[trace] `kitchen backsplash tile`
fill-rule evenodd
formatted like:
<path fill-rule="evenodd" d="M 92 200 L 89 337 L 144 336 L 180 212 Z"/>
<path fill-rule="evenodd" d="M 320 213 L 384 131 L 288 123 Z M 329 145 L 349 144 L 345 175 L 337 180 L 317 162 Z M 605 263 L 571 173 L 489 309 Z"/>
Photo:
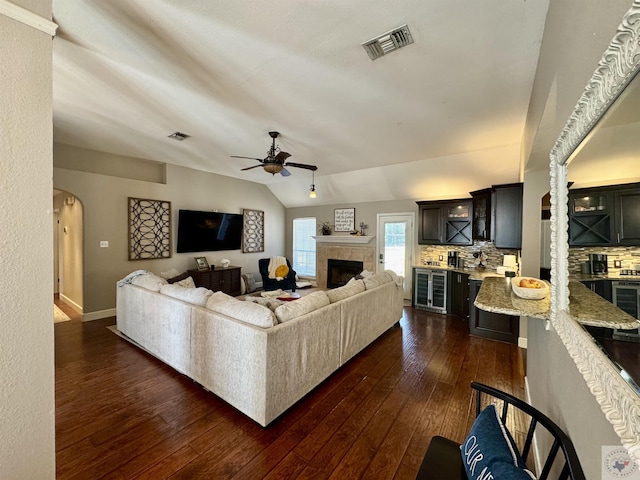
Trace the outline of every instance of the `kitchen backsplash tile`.
<path fill-rule="evenodd" d="M 615 272 L 621 269 L 629 269 L 636 264 L 640 264 L 640 248 L 636 246 L 620 246 L 616 247 L 573 247 L 569 248 L 569 252 L 568 261 L 570 274 L 579 274 L 581 271 L 581 264 L 589 260 L 589 254 L 606 254 L 609 272 Z M 621 260 L 621 268 L 615 268 L 614 260 Z"/>
<path fill-rule="evenodd" d="M 503 266 L 503 259 L 504 255 L 514 255 L 518 256 L 518 251 L 505 249 L 496 249 L 493 242 L 488 242 L 474 241 L 472 246 L 431 245 L 421 247 L 419 264 L 423 265 L 425 261 L 440 262 L 441 266 L 447 266 L 448 251 L 457 251 L 459 258 L 463 259 L 465 267 L 475 267 L 480 263 L 478 259 L 473 257 L 473 254 L 482 251 L 483 253 L 483 264 L 489 269 L 494 270 L 499 266 Z M 442 256 L 442 260 L 438 259 Z"/>

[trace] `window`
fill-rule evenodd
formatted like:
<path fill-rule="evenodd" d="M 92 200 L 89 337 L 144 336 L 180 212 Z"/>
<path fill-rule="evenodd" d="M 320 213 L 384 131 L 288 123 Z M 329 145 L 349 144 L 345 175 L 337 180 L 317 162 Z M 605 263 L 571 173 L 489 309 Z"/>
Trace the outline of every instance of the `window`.
<path fill-rule="evenodd" d="M 312 238 L 316 233 L 316 220 L 313 216 L 312 218 L 297 218 L 293 220 L 293 268 L 299 276 L 315 277 L 316 273 L 316 241 Z"/>

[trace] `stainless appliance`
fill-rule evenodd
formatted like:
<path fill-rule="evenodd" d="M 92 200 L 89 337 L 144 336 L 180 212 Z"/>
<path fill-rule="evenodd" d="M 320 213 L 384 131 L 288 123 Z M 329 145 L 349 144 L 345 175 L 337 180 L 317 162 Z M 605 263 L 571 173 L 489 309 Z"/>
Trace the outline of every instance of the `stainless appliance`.
<path fill-rule="evenodd" d="M 447 282 L 447 273 L 444 271 L 437 271 L 421 268 L 414 268 L 414 285 L 413 306 L 416 308 L 446 314 Z"/>
<path fill-rule="evenodd" d="M 458 252 L 456 251 L 449 251 L 448 254 L 448 266 L 450 267 L 454 267 L 454 268 L 458 266 Z"/>
<path fill-rule="evenodd" d="M 590 272 L 593 275 L 602 275 L 607 274 L 608 270 L 607 255 L 605 254 L 589 254 L 589 258 Z"/>
<path fill-rule="evenodd" d="M 619 308 L 634 317 L 640 320 L 640 281 L 614 281 L 612 284 L 612 289 L 613 303 Z M 640 342 L 640 328 L 627 330 L 615 329 L 613 335 L 614 339 Z"/>

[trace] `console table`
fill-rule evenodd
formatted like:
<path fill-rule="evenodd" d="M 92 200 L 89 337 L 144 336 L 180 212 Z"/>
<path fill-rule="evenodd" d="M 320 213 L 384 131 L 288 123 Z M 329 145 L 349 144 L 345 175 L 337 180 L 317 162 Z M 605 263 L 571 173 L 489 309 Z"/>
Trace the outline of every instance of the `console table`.
<path fill-rule="evenodd" d="M 214 269 L 201 271 L 197 270 L 188 270 L 189 275 L 192 277 L 197 287 L 204 287 L 214 291 L 221 291 L 229 295 L 234 296 L 241 295 L 241 267 L 231 266 L 227 267 L 217 267 Z"/>

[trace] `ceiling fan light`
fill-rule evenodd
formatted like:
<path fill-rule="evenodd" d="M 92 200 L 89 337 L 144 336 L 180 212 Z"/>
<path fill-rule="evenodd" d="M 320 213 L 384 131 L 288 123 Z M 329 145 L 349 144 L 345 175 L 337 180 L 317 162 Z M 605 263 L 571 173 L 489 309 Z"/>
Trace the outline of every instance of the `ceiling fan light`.
<path fill-rule="evenodd" d="M 310 186 L 309 198 L 315 199 L 317 196 L 314 183 Z"/>
<path fill-rule="evenodd" d="M 277 173 L 279 173 L 283 170 L 283 166 L 279 164 L 266 164 L 265 163 L 264 168 L 265 171 L 274 175 Z"/>

